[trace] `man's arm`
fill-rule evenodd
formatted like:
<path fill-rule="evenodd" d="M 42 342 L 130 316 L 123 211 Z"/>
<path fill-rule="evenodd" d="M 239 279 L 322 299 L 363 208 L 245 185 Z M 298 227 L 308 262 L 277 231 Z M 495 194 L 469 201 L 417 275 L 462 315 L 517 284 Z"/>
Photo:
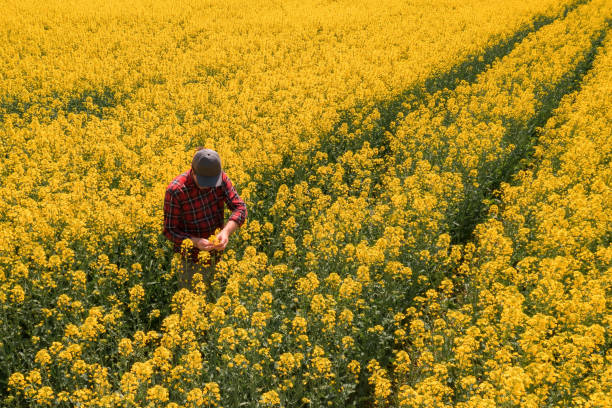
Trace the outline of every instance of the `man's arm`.
<path fill-rule="evenodd" d="M 233 221 L 237 224 L 235 228 L 233 228 L 232 232 L 238 227 L 242 226 L 246 219 L 247 215 L 247 210 L 246 205 L 242 199 L 237 193 L 231 181 L 227 175 L 223 173 L 223 183 L 224 197 L 225 201 L 232 213 L 229 218 L 228 225 L 229 221 Z"/>
<path fill-rule="evenodd" d="M 171 190 L 166 190 L 164 205 L 164 228 L 163 232 L 166 237 L 175 244 L 180 245 L 183 240 L 190 237 L 180 226 L 180 222 L 182 215 L 180 206 L 177 199 Z"/>
<path fill-rule="evenodd" d="M 216 249 L 223 250 L 226 246 L 231 235 L 246 221 L 247 211 L 246 205 L 239 195 L 238 195 L 229 178 L 226 174 L 223 174 L 223 181 L 224 199 L 229 208 L 232 212 L 228 221 L 221 232 L 217 236 L 219 243 L 216 247 Z"/>
<path fill-rule="evenodd" d="M 235 230 L 239 228 L 239 225 L 233 220 L 229 220 L 223 229 L 227 231 L 228 235 L 229 236 L 233 234 Z"/>

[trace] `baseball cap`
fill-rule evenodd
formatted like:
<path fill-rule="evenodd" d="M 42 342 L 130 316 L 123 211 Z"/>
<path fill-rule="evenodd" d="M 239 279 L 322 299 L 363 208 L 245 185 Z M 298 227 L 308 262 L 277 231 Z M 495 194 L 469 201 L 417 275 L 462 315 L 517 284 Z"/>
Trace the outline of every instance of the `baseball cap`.
<path fill-rule="evenodd" d="M 220 186 L 222 181 L 221 164 L 220 157 L 216 151 L 209 149 L 201 149 L 195 153 L 192 162 L 192 167 L 196 177 L 198 185 L 204 187 L 216 187 Z"/>

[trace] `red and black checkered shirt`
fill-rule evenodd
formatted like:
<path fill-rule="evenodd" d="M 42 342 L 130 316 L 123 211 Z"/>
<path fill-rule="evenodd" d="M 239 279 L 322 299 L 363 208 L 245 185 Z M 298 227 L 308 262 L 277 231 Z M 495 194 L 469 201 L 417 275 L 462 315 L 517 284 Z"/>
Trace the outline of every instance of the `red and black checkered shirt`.
<path fill-rule="evenodd" d="M 217 228 L 222 229 L 224 225 L 224 202 L 232 212 L 229 220 L 235 221 L 240 226 L 245 222 L 247 211 L 245 203 L 237 193 L 231 181 L 224 171 L 222 174 L 222 182 L 220 186 L 200 189 L 193 180 L 192 169 L 177 176 L 168 186 L 166 190 L 164 205 L 164 235 L 175 244 L 173 249 L 179 253 L 183 239 L 194 237 L 207 239 L 214 233 Z M 194 262 L 198 260 L 199 250 L 194 247 L 191 252 L 191 258 Z"/>

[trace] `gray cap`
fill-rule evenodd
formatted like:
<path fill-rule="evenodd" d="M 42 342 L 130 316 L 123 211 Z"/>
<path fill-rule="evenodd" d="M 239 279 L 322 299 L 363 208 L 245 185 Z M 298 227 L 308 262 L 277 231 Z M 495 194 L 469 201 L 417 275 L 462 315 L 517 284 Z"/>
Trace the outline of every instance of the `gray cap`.
<path fill-rule="evenodd" d="M 209 149 L 201 149 L 195 153 L 192 162 L 192 167 L 197 179 L 197 184 L 202 187 L 216 187 L 220 186 L 222 181 L 221 164 L 220 157 L 216 151 Z"/>

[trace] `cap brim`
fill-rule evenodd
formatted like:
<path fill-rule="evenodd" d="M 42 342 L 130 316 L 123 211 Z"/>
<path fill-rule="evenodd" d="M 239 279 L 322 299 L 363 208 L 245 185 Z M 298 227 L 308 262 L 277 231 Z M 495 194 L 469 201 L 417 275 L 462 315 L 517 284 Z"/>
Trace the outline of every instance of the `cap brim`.
<path fill-rule="evenodd" d="M 202 187 L 218 187 L 221 185 L 222 181 L 222 173 L 220 172 L 218 176 L 210 176 L 212 177 L 201 176 L 196 174 L 196 177 L 198 185 Z"/>

